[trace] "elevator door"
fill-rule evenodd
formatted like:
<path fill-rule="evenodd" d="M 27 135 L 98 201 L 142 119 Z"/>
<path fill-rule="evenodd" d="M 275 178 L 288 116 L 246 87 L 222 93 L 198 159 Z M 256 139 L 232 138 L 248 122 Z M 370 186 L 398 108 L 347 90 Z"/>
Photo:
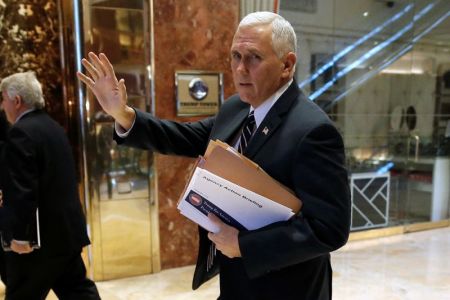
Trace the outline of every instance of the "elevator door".
<path fill-rule="evenodd" d="M 104 113 L 92 94 L 88 93 L 86 103 L 86 122 L 87 126 L 86 141 L 90 212 L 92 239 L 92 263 L 94 279 L 103 280 L 152 273 L 159 266 L 154 266 L 155 258 L 158 254 L 153 231 L 157 232 L 157 211 L 154 196 L 153 154 L 151 152 L 117 145 L 112 138 L 114 123 L 112 119 Z M 88 52 L 105 53 L 113 65 L 118 79 L 123 78 L 126 83 L 129 105 L 144 111 L 150 111 L 151 103 L 151 48 L 151 18 L 149 2 L 138 0 L 123 0 L 105 1 L 91 0 L 84 3 L 83 11 L 84 41 L 84 57 Z"/>

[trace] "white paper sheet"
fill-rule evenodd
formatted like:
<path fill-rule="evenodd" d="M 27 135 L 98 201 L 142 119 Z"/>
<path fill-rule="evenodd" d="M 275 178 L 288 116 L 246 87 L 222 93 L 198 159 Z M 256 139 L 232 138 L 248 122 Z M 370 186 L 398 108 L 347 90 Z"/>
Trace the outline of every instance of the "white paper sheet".
<path fill-rule="evenodd" d="M 197 167 L 185 192 L 178 206 L 181 213 L 209 231 L 213 232 L 217 232 L 218 228 L 207 217 L 208 212 L 213 212 L 226 223 L 240 230 L 254 230 L 278 221 L 283 221 L 287 220 L 294 215 L 291 209 L 226 180 L 198 167 Z"/>

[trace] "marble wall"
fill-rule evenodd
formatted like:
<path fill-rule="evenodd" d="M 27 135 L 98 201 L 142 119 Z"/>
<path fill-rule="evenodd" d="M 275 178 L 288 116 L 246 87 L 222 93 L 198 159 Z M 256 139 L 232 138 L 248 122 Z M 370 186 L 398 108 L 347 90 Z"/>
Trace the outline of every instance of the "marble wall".
<path fill-rule="evenodd" d="M 189 1 L 173 0 L 155 0 L 154 4 L 155 82 L 155 112 L 158 117 L 168 119 L 182 121 L 192 121 L 200 118 L 177 117 L 175 96 L 174 75 L 176 70 L 203 70 L 224 72 L 224 94 L 225 98 L 235 92 L 230 71 L 229 50 L 234 32 L 238 24 L 239 12 L 239 0 L 193 0 Z M 158 176 L 158 194 L 159 202 L 161 266 L 164 269 L 195 263 L 197 252 L 197 226 L 179 214 L 176 204 L 185 184 L 194 160 L 186 158 L 158 155 L 156 159 L 156 165 Z"/>
<path fill-rule="evenodd" d="M 225 98 L 235 93 L 230 69 L 229 52 L 233 35 L 238 23 L 239 13 L 239 0 L 154 0 L 154 30 L 155 114 L 161 118 L 182 121 L 195 121 L 201 117 L 177 117 L 174 80 L 175 70 L 202 70 L 223 72 Z M 65 70 L 61 70 L 59 46 L 58 11 L 58 0 L 38 0 L 19 3 L 12 0 L 0 0 L 0 78 L 19 71 L 34 70 L 43 84 L 46 101 L 46 109 L 58 122 L 67 128 L 69 115 L 62 93 L 62 75 Z M 194 160 L 180 157 L 158 155 L 155 159 L 158 177 L 158 185 L 161 268 L 165 269 L 195 263 L 197 252 L 197 226 L 178 213 L 176 203 L 186 182 Z M 69 31 L 62 34 L 66 38 Z M 72 86 L 75 82 L 70 82 L 67 86 Z M 75 129 L 69 129 L 68 135 Z"/>
<path fill-rule="evenodd" d="M 46 0 L 24 1 L 4 0 L 0 2 L 0 79 L 17 72 L 34 71 L 42 84 L 46 103 L 46 109 L 61 125 L 66 126 L 66 113 L 65 102 L 62 96 L 62 76 L 60 58 L 58 18 L 57 0 Z"/>

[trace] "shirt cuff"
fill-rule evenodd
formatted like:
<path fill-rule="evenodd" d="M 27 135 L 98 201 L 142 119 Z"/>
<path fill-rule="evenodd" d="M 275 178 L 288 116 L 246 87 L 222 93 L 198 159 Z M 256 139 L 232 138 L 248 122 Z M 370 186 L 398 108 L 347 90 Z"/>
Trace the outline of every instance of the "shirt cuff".
<path fill-rule="evenodd" d="M 125 130 L 121 125 L 116 122 L 114 123 L 116 134 L 121 138 L 126 138 L 129 134 L 133 128 L 136 120 L 136 117 L 135 117 L 131 126 L 129 130 L 127 131 L 125 131 Z"/>
<path fill-rule="evenodd" d="M 29 241 L 15 240 L 14 241 L 14 242 L 20 245 L 26 245 L 30 243 Z"/>

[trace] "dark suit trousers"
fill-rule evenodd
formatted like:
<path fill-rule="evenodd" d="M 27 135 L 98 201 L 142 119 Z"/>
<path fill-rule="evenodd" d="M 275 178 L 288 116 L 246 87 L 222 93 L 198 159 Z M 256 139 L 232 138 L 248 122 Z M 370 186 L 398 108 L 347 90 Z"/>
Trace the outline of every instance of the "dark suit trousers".
<path fill-rule="evenodd" d="M 3 249 L 2 250 L 0 246 L 0 277 L 3 283 L 6 284 L 6 265 L 4 257 L 5 255 Z"/>
<path fill-rule="evenodd" d="M 5 254 L 7 273 L 6 295 L 5 300 L 45 300 L 51 288 L 60 300 L 96 300 L 100 299 L 95 283 L 86 277 L 86 270 L 81 256 L 79 252 L 66 256 L 47 258 L 42 256 L 38 250 L 29 254 L 20 255 L 9 252 Z"/>

